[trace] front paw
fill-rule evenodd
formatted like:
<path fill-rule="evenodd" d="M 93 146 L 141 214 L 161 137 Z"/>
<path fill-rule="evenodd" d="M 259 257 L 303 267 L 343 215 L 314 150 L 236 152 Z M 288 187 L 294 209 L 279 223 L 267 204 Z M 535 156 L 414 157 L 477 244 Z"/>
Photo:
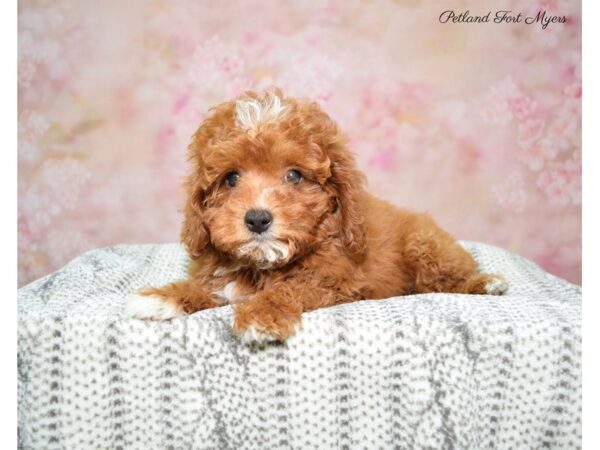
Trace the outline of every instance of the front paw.
<path fill-rule="evenodd" d="M 270 342 L 284 341 L 289 337 L 294 335 L 302 329 L 300 315 L 300 311 L 292 310 L 287 310 L 271 303 L 258 300 L 250 300 L 235 307 L 235 316 L 233 326 L 233 330 L 245 344 L 264 344 Z"/>
<path fill-rule="evenodd" d="M 165 320 L 184 315 L 184 311 L 176 305 L 166 299 L 156 296 L 132 294 L 125 299 L 125 317 L 150 320 Z"/>
<path fill-rule="evenodd" d="M 490 280 L 486 283 L 485 288 L 485 292 L 490 295 L 501 295 L 506 293 L 509 289 L 509 285 L 505 278 L 501 276 L 497 275 L 490 276 Z"/>

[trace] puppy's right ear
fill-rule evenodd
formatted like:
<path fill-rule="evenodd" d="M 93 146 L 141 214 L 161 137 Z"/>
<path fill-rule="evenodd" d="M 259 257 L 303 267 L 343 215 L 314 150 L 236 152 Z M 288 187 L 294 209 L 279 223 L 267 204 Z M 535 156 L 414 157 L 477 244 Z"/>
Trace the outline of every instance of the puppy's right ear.
<path fill-rule="evenodd" d="M 187 188 L 187 197 L 184 209 L 184 219 L 181 232 L 181 240 L 192 258 L 198 258 L 208 243 L 208 234 L 204 224 L 203 213 L 203 190 L 198 180 L 196 179 L 194 173 L 188 177 L 186 182 Z"/>
<path fill-rule="evenodd" d="M 229 132 L 235 125 L 235 102 L 229 100 L 210 109 L 210 114 L 205 118 L 196 131 L 188 148 L 188 158 L 191 164 L 191 171 L 185 182 L 186 201 L 184 209 L 184 219 L 181 234 L 181 241 L 186 247 L 191 257 L 195 258 L 199 257 L 209 241 L 209 234 L 205 225 L 204 214 L 204 206 L 205 196 L 212 180 L 211 176 L 207 173 L 203 155 L 209 146 L 227 137 Z"/>
<path fill-rule="evenodd" d="M 205 226 L 204 217 L 204 197 L 207 186 L 206 176 L 203 169 L 204 165 L 202 159 L 202 150 L 213 136 L 211 132 L 215 127 L 210 124 L 215 120 L 211 116 L 203 122 L 193 136 L 190 144 L 188 148 L 188 158 L 191 165 L 191 170 L 185 181 L 184 185 L 186 196 L 184 211 L 184 218 L 181 231 L 181 240 L 192 258 L 198 258 L 208 243 L 208 232 Z"/>

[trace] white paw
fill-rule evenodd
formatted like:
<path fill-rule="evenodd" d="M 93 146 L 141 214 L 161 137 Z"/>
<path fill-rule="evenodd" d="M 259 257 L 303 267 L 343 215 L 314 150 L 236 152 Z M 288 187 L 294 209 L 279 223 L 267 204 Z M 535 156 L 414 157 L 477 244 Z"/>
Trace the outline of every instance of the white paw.
<path fill-rule="evenodd" d="M 486 284 L 485 289 L 487 294 L 492 295 L 502 295 L 508 290 L 509 286 L 508 282 L 502 278 L 494 278 Z"/>
<path fill-rule="evenodd" d="M 278 342 L 282 340 L 274 335 L 266 331 L 257 329 L 255 325 L 251 325 L 244 330 L 236 332 L 242 342 L 247 345 L 263 345 L 272 342 Z M 302 328 L 301 323 L 294 324 L 295 336 Z"/>
<path fill-rule="evenodd" d="M 144 296 L 136 294 L 130 294 L 125 301 L 125 316 L 128 317 L 140 319 L 157 320 L 165 320 L 184 315 L 184 312 L 171 303 L 158 297 L 150 296 Z"/>
<path fill-rule="evenodd" d="M 238 335 L 243 343 L 249 345 L 256 344 L 261 345 L 265 344 L 269 342 L 273 342 L 278 341 L 278 338 L 273 335 L 269 334 L 268 332 L 260 331 L 254 326 L 249 326 L 248 328 L 238 333 Z"/>

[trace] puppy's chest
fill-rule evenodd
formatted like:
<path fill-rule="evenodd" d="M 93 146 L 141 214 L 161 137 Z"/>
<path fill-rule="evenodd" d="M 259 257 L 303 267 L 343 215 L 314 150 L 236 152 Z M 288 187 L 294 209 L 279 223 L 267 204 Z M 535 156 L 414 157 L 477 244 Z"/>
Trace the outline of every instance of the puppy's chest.
<path fill-rule="evenodd" d="M 225 269 L 219 268 L 212 273 L 212 276 L 208 284 L 211 293 L 214 299 L 223 304 L 234 304 L 244 302 L 260 291 L 271 288 L 275 284 L 283 280 L 282 274 L 276 271 L 271 271 L 259 273 L 242 268 L 234 267 L 235 268 Z"/>
<path fill-rule="evenodd" d="M 226 276 L 213 279 L 212 287 L 212 296 L 219 302 L 223 304 L 233 304 L 240 303 L 246 300 L 251 296 L 256 293 L 257 289 L 253 285 L 242 278 L 233 276 Z"/>

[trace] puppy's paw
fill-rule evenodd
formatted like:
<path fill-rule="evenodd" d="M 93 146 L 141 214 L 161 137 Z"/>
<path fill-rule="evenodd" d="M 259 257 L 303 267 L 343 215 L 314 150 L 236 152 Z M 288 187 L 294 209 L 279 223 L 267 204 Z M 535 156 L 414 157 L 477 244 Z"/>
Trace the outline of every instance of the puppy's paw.
<path fill-rule="evenodd" d="M 498 276 L 495 276 L 487 282 L 485 286 L 485 290 L 488 295 L 501 295 L 507 292 L 509 288 L 508 282 L 502 277 Z"/>
<path fill-rule="evenodd" d="M 302 329 L 302 326 L 299 315 L 285 312 L 273 307 L 267 308 L 257 302 L 249 301 L 236 307 L 236 315 L 233 322 L 233 330 L 240 338 L 242 342 L 248 345 L 263 345 L 270 342 L 281 342 L 294 335 Z"/>
<path fill-rule="evenodd" d="M 261 346 L 271 342 L 277 342 L 281 340 L 275 334 L 271 333 L 267 330 L 263 330 L 259 329 L 257 325 L 252 324 L 243 329 L 235 325 L 235 319 L 234 321 L 233 328 L 236 333 L 239 337 L 242 342 L 247 345 L 257 345 Z"/>
<path fill-rule="evenodd" d="M 184 311 L 168 300 L 155 296 L 148 296 L 136 294 L 130 294 L 125 301 L 125 316 L 133 318 L 151 320 L 166 320 L 184 315 Z"/>

